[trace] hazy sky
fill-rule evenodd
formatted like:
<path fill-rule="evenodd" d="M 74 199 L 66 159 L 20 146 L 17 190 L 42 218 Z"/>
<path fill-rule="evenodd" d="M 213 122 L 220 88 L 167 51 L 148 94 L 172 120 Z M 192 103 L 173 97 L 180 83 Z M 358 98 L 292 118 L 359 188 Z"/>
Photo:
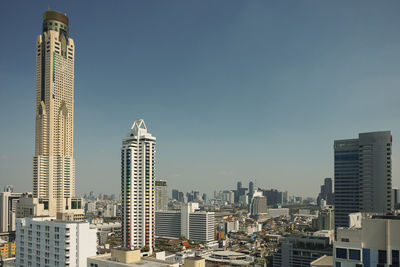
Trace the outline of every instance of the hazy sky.
<path fill-rule="evenodd" d="M 48 8 L 66 13 L 70 20 L 70 35 L 76 44 L 75 78 L 75 148 L 77 193 L 92 191 L 118 194 L 120 188 L 120 144 L 135 119 L 143 118 L 150 132 L 157 137 L 156 177 L 167 181 L 170 189 L 212 191 L 216 189 L 233 188 L 239 179 L 245 184 L 252 178 L 258 186 L 287 190 L 294 194 L 316 196 L 324 177 L 333 177 L 333 139 L 356 138 L 359 132 L 391 130 L 393 135 L 393 186 L 400 185 L 400 33 L 400 1 L 310 1 L 181 0 L 139 1 L 1 1 L 0 7 L 0 186 L 14 184 L 18 192 L 32 191 L 32 158 L 34 154 L 35 44 L 37 35 L 41 33 L 42 15 Z"/>

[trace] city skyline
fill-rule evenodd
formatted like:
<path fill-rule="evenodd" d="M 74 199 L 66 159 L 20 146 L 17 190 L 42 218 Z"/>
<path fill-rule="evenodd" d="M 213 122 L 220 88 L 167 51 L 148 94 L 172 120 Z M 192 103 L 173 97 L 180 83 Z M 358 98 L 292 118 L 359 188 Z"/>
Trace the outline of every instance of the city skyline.
<path fill-rule="evenodd" d="M 393 186 L 399 185 L 399 146 L 396 141 L 400 131 L 397 115 L 400 111 L 396 100 L 399 96 L 397 74 L 399 66 L 398 54 L 391 53 L 400 42 L 393 26 L 400 22 L 394 11 L 399 4 L 390 1 L 385 5 L 376 6 L 368 2 L 361 7 L 353 3 L 346 7 L 360 12 L 352 19 L 338 4 L 326 3 L 311 4 L 298 3 L 294 6 L 299 12 L 284 4 L 250 3 L 234 3 L 229 6 L 213 3 L 211 9 L 200 4 L 177 2 L 155 5 L 138 3 L 107 9 L 101 5 L 87 18 L 88 5 L 84 3 L 80 11 L 76 2 L 70 6 L 58 4 L 51 8 L 73 16 L 72 38 L 78 41 L 76 73 L 75 156 L 77 160 L 77 187 L 80 193 L 92 191 L 119 193 L 119 143 L 124 134 L 125 125 L 143 117 L 159 138 L 158 147 L 156 178 L 167 181 L 169 189 L 192 190 L 213 193 L 209 188 L 211 181 L 214 188 L 234 188 L 237 181 L 257 181 L 256 186 L 285 190 L 298 195 L 316 196 L 323 177 L 333 177 L 333 141 L 364 132 L 390 130 L 393 134 Z M 7 12 L 1 11 L 2 20 L 9 20 L 19 12 L 24 14 L 26 21 L 13 20 L 13 29 L 18 28 L 27 35 L 4 30 L 16 43 L 15 47 L 2 46 L 5 60 L 0 63 L 1 88 L 0 92 L 1 112 L 13 116 L 1 116 L 0 123 L 7 126 L 2 129 L 0 164 L 2 185 L 14 184 L 18 192 L 31 191 L 31 157 L 34 150 L 34 83 L 35 35 L 40 29 L 41 15 L 48 5 L 43 3 L 23 11 L 11 5 Z M 124 18 L 119 22 L 101 20 L 109 13 L 116 17 L 124 8 L 133 12 L 131 19 Z M 103 30 L 120 35 L 132 29 L 123 41 L 104 40 L 99 33 Z M 270 11 L 268 19 L 263 12 L 270 9 L 283 11 L 284 17 L 280 19 Z M 152 22 L 157 15 L 164 24 Z M 247 140 L 238 150 L 238 140 Z M 210 15 L 210 22 L 201 20 L 206 15 Z M 316 10 L 327 16 L 319 17 Z M 98 187 L 92 188 L 94 178 Z M 324 33 L 328 28 L 333 36 Z M 116 48 L 133 54 L 119 52 Z M 109 44 L 117 44 L 113 50 Z"/>

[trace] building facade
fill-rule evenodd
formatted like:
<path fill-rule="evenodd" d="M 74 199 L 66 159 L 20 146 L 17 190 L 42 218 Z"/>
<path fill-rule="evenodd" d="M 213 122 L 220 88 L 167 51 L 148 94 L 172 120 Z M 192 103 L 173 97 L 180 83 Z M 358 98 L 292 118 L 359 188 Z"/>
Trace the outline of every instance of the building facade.
<path fill-rule="evenodd" d="M 16 242 L 16 267 L 33 266 L 67 266 L 86 267 L 87 257 L 96 255 L 96 229 L 90 229 L 87 222 L 71 222 L 57 220 L 53 217 L 40 217 L 36 218 L 29 218 L 17 219 Z"/>
<path fill-rule="evenodd" d="M 166 181 L 165 181 L 157 180 L 159 181 L 155 181 L 155 194 L 156 210 L 168 210 L 168 190 Z"/>
<path fill-rule="evenodd" d="M 17 204 L 22 194 L 20 193 L 7 192 L 3 192 L 1 193 L 0 194 L 0 232 L 6 232 L 15 231 L 16 223 L 16 214 Z"/>
<path fill-rule="evenodd" d="M 136 248 L 149 247 L 151 250 L 155 245 L 155 200 L 154 195 L 155 191 L 154 164 L 156 138 L 149 133 L 143 120 L 136 120 L 132 125 L 131 130 L 123 141 L 121 152 L 121 186 L 122 208 L 122 243 L 125 248 Z"/>
<path fill-rule="evenodd" d="M 399 266 L 400 262 L 400 241 L 399 237 L 400 229 L 400 216 L 372 216 L 363 214 L 361 218 L 361 225 L 357 224 L 350 228 L 339 228 L 337 231 L 337 240 L 334 244 L 333 266 L 343 267 L 364 266 Z"/>
<path fill-rule="evenodd" d="M 329 238 L 325 237 L 307 236 L 300 236 L 292 235 L 290 236 L 285 236 L 283 240 L 280 244 L 277 251 L 273 256 L 273 266 L 276 267 L 284 266 L 287 267 L 306 267 L 310 266 L 310 263 L 324 255 L 332 255 L 332 247 L 329 243 Z"/>
<path fill-rule="evenodd" d="M 215 221 L 215 216 L 214 212 L 198 211 L 198 203 L 191 203 L 191 202 L 182 206 L 181 210 L 169 211 L 156 211 L 156 236 L 163 238 L 179 238 L 180 235 L 199 243 L 208 243 L 214 241 Z"/>
<path fill-rule="evenodd" d="M 35 104 L 36 114 L 36 125 L 35 154 L 33 158 L 33 197 L 39 199 L 50 216 L 65 218 L 82 219 L 84 215 L 81 206 L 81 199 L 75 197 L 75 161 L 73 155 L 74 99 L 74 64 L 75 48 L 73 40 L 69 36 L 69 21 L 66 15 L 55 11 L 45 11 L 43 18 L 43 31 L 38 37 L 36 43 L 36 100 Z"/>
<path fill-rule="evenodd" d="M 349 227 L 348 214 L 360 211 L 362 212 L 387 213 L 392 209 L 391 155 L 392 139 L 390 131 L 382 131 L 380 132 L 360 133 L 358 139 L 338 140 L 334 141 L 335 165 L 334 169 L 335 177 L 335 202 L 335 227 Z"/>

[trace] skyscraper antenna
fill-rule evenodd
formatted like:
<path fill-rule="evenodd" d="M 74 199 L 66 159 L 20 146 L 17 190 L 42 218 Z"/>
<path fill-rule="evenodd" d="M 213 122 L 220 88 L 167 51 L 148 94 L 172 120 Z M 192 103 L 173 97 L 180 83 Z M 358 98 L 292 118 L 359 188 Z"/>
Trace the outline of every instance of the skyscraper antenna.
<path fill-rule="evenodd" d="M 50 11 L 50 5 L 48 5 L 48 11 Z"/>

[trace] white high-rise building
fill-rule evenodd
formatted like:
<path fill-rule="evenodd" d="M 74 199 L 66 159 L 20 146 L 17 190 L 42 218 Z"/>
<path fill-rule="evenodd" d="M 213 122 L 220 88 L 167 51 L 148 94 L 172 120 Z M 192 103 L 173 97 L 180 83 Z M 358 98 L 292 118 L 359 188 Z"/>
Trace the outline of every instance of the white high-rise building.
<path fill-rule="evenodd" d="M 96 229 L 90 229 L 89 223 L 85 222 L 59 221 L 52 217 L 39 217 L 35 218 L 29 218 L 17 219 L 16 240 L 16 267 L 33 266 L 54 266 L 87 267 L 87 258 L 91 256 L 95 256 L 97 251 L 96 246 Z"/>
<path fill-rule="evenodd" d="M 45 11 L 43 18 L 43 32 L 38 37 L 36 43 L 36 125 L 35 154 L 33 158 L 33 197 L 39 199 L 39 203 L 43 204 L 49 215 L 64 219 L 83 219 L 83 213 L 81 199 L 75 197 L 75 161 L 73 155 L 74 98 L 74 64 L 75 48 L 73 40 L 69 36 L 69 21 L 66 15 L 55 11 Z M 37 216 L 42 214 L 34 214 Z"/>
<path fill-rule="evenodd" d="M 122 241 L 123 247 L 130 248 L 136 248 L 149 247 L 151 251 L 155 244 L 155 208 L 154 189 L 155 191 L 154 164 L 155 148 L 156 138 L 149 133 L 143 120 L 136 120 L 132 125 L 131 130 L 123 141 L 121 152 L 121 186 L 122 208 Z"/>

